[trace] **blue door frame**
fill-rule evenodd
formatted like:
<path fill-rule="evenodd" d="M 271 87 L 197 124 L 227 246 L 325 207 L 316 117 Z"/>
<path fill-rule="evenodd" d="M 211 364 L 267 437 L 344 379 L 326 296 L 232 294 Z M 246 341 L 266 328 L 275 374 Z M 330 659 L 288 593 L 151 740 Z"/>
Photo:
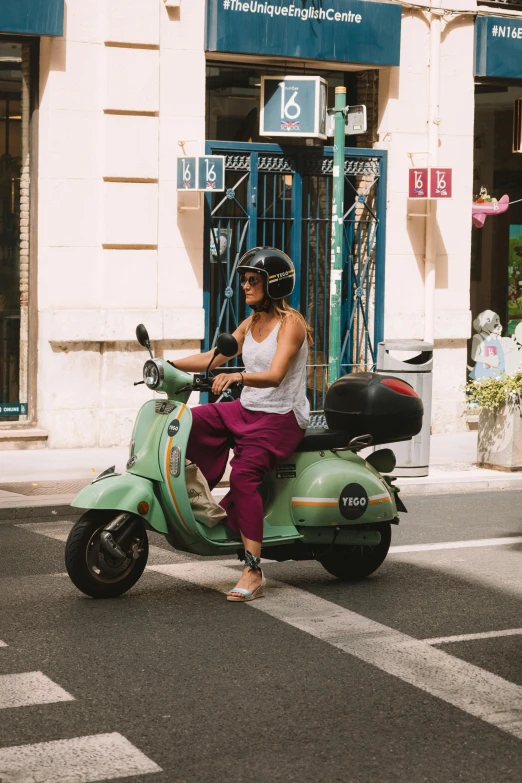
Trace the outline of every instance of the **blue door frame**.
<path fill-rule="evenodd" d="M 333 147 L 282 147 L 278 145 L 208 141 L 207 154 L 225 155 L 225 192 L 208 194 L 205 206 L 204 303 L 206 317 L 206 350 L 214 346 L 219 332 L 232 332 L 246 315 L 236 271 L 238 260 L 249 248 L 265 244 L 281 248 L 291 256 L 296 266 L 296 285 L 290 303 L 302 312 L 314 329 L 315 343 L 309 353 L 308 392 L 313 410 L 322 410 L 328 353 L 329 278 Z M 345 148 L 345 204 L 343 240 L 343 264 L 341 342 L 341 365 L 343 374 L 358 369 L 374 369 L 377 343 L 383 339 L 384 317 L 386 184 L 386 151 Z"/>

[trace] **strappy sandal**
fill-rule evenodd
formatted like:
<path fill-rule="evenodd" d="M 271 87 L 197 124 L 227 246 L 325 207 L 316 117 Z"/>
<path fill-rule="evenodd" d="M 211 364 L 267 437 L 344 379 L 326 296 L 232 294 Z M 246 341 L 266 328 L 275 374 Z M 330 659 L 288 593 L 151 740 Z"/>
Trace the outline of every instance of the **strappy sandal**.
<path fill-rule="evenodd" d="M 261 558 L 253 556 L 249 550 L 245 550 L 245 566 L 249 568 L 249 571 L 260 571 L 262 578 L 262 583 L 253 591 L 244 588 L 234 587 L 227 595 L 227 600 L 233 602 L 243 602 L 255 600 L 257 598 L 264 597 L 264 589 L 266 584 L 266 580 L 263 574 L 260 566 Z"/>

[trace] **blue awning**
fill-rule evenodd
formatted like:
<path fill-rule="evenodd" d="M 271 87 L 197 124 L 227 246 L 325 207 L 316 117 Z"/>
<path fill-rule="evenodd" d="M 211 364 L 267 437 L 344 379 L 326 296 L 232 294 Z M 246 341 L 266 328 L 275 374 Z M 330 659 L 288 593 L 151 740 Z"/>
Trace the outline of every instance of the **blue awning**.
<path fill-rule="evenodd" d="M 62 36 L 64 24 L 64 0 L 0 0 L 0 33 L 6 33 L 28 35 Z"/>
<path fill-rule="evenodd" d="M 373 0 L 322 0 L 316 3 L 304 0 L 207 0 L 207 51 L 317 60 L 336 62 L 381 65 L 400 65 L 401 7 L 400 3 L 377 2 Z"/>
<path fill-rule="evenodd" d="M 488 16 L 486 17 L 477 17 L 475 28 L 475 76 L 522 79 L 522 20 L 518 18 L 513 18 L 498 16 Z"/>

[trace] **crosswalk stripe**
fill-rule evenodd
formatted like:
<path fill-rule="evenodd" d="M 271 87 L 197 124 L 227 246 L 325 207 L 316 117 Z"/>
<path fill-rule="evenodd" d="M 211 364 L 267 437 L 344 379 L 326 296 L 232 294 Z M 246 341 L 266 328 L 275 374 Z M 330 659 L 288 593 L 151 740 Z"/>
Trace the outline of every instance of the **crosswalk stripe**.
<path fill-rule="evenodd" d="M 409 545 L 399 545 L 390 547 L 389 554 L 445 550 L 466 548 L 503 546 L 522 542 L 522 536 L 511 536 L 509 537 L 503 537 L 487 539 L 466 540 L 425 544 Z"/>
<path fill-rule="evenodd" d="M 15 526 L 57 541 L 66 542 L 73 523 L 69 522 L 63 522 L 57 523 L 54 522 L 50 523 L 24 523 L 15 525 Z M 185 559 L 186 555 L 177 551 L 172 549 L 149 545 L 149 549 L 148 568 L 167 563 L 179 564 L 180 558 Z M 239 563 L 237 556 L 236 558 L 219 561 L 230 565 L 235 565 Z M 264 563 L 275 562 L 264 558 Z M 54 576 L 61 576 L 65 574 L 54 574 Z"/>
<path fill-rule="evenodd" d="M 11 781 L 18 783 L 88 783 L 163 771 L 160 767 L 140 751 L 120 734 L 115 732 L 33 744 L 8 747 L 0 750 L 0 780 Z"/>
<path fill-rule="evenodd" d="M 522 635 L 522 628 L 517 628 L 515 629 L 511 629 L 474 633 L 432 638 L 422 640 L 427 644 L 434 645 L 469 641 L 503 637 Z"/>
<path fill-rule="evenodd" d="M 26 523 L 15 525 L 15 526 L 57 541 L 66 542 L 73 523 L 69 522 L 51 523 Z M 180 556 L 174 549 L 167 549 L 149 544 L 149 561 L 152 565 L 168 562 L 179 562 Z"/>
<path fill-rule="evenodd" d="M 75 698 L 42 673 L 37 671 L 24 673 L 0 675 L 0 709 L 68 701 L 72 701 Z"/>
<path fill-rule="evenodd" d="M 50 523 L 44 522 L 38 523 L 26 523 L 14 525 L 14 526 L 58 541 L 66 542 L 73 523 L 71 522 L 52 522 Z"/>
<path fill-rule="evenodd" d="M 348 653 L 413 686 L 522 740 L 522 687 L 464 661 L 428 644 L 298 588 L 270 580 L 267 597 L 246 604 L 264 613 Z M 225 592 L 231 588 L 238 570 L 225 567 L 215 562 L 154 566 L 151 570 L 204 587 Z"/>

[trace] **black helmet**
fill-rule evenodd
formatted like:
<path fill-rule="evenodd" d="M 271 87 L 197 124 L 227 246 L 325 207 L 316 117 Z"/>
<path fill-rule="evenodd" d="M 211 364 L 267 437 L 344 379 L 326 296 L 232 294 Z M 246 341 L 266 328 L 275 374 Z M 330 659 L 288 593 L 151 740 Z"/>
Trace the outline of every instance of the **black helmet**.
<path fill-rule="evenodd" d="M 246 270 L 252 270 L 265 275 L 267 279 L 266 286 L 266 293 L 270 299 L 280 299 L 288 296 L 292 293 L 295 283 L 295 269 L 292 261 L 284 252 L 272 247 L 258 247 L 247 251 L 239 261 L 237 271 L 242 274 Z"/>

